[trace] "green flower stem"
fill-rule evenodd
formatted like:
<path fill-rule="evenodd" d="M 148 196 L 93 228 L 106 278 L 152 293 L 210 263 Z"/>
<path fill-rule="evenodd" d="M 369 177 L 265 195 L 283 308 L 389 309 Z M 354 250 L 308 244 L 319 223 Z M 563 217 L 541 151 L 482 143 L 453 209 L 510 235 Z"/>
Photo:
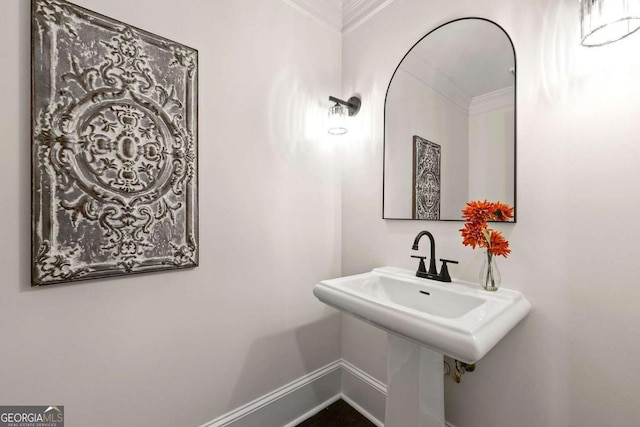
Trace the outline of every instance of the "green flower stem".
<path fill-rule="evenodd" d="M 485 284 L 490 282 L 491 284 L 491 288 L 495 288 L 495 281 L 493 273 L 492 263 L 492 259 L 493 255 L 489 250 L 487 250 L 487 254 L 488 262 L 486 275 Z"/>
<path fill-rule="evenodd" d="M 491 233 L 489 229 L 488 228 L 484 228 L 482 231 L 484 236 L 487 243 L 487 248 L 491 249 Z"/>

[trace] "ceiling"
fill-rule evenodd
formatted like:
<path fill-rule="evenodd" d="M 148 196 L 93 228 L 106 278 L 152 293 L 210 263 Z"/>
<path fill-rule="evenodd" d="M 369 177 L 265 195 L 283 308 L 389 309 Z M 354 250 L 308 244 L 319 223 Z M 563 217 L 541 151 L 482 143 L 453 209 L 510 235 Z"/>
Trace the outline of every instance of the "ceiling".
<path fill-rule="evenodd" d="M 474 98 L 501 93 L 506 89 L 513 88 L 514 80 L 510 70 L 515 65 L 511 45 L 508 39 L 500 29 L 483 21 L 474 24 L 469 20 L 463 24 L 455 23 L 430 34 L 426 42 L 421 43 L 411 52 L 416 54 L 407 56 L 400 67 L 436 90 L 462 108 L 468 110 Z M 305 15 L 322 22 L 343 34 L 347 34 L 388 6 L 394 0 L 281 0 Z M 469 66 L 460 67 L 461 63 Z"/>
<path fill-rule="evenodd" d="M 508 37 L 499 27 L 485 20 L 473 19 L 464 19 L 445 25 L 432 32 L 413 48 L 411 53 L 417 55 L 424 61 L 428 63 L 471 98 L 513 86 L 514 78 L 510 70 L 515 66 L 513 48 Z"/>
<path fill-rule="evenodd" d="M 351 31 L 381 10 L 394 0 L 282 0 L 298 10 L 323 22 L 333 28 L 344 33 Z"/>

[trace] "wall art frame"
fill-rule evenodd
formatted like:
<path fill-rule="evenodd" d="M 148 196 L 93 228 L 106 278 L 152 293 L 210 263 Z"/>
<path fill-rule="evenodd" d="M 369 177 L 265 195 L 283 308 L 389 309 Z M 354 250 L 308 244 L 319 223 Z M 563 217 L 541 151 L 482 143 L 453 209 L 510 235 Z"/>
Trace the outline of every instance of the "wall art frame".
<path fill-rule="evenodd" d="M 31 0 L 31 80 L 32 272 L 32 286 L 38 286 L 156 271 L 196 267 L 199 263 L 198 186 L 198 50 L 191 48 L 63 0 Z"/>
<path fill-rule="evenodd" d="M 413 135 L 413 144 L 412 215 L 412 219 L 421 219 L 436 220 L 440 219 L 441 201 L 441 146 L 417 135 Z"/>

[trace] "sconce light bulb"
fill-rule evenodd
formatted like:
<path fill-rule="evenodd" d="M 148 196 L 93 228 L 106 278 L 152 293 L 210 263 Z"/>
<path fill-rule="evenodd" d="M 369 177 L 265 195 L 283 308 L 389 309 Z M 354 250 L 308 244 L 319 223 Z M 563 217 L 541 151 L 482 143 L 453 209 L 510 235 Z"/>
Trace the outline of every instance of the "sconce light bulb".
<path fill-rule="evenodd" d="M 348 117 L 348 112 L 347 108 L 341 105 L 336 103 L 335 105 L 329 108 L 329 114 L 328 133 L 334 135 L 342 135 L 347 133 L 348 129 L 346 125 L 346 121 Z"/>

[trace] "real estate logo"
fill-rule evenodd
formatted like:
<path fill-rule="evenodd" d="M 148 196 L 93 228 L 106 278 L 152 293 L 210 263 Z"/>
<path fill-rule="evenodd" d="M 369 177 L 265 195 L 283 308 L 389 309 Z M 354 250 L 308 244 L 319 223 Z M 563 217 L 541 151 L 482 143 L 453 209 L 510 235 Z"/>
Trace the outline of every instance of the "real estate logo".
<path fill-rule="evenodd" d="M 57 405 L 57 406 L 52 405 L 50 406 L 0 406 L 0 427 L 64 427 L 64 406 Z"/>

